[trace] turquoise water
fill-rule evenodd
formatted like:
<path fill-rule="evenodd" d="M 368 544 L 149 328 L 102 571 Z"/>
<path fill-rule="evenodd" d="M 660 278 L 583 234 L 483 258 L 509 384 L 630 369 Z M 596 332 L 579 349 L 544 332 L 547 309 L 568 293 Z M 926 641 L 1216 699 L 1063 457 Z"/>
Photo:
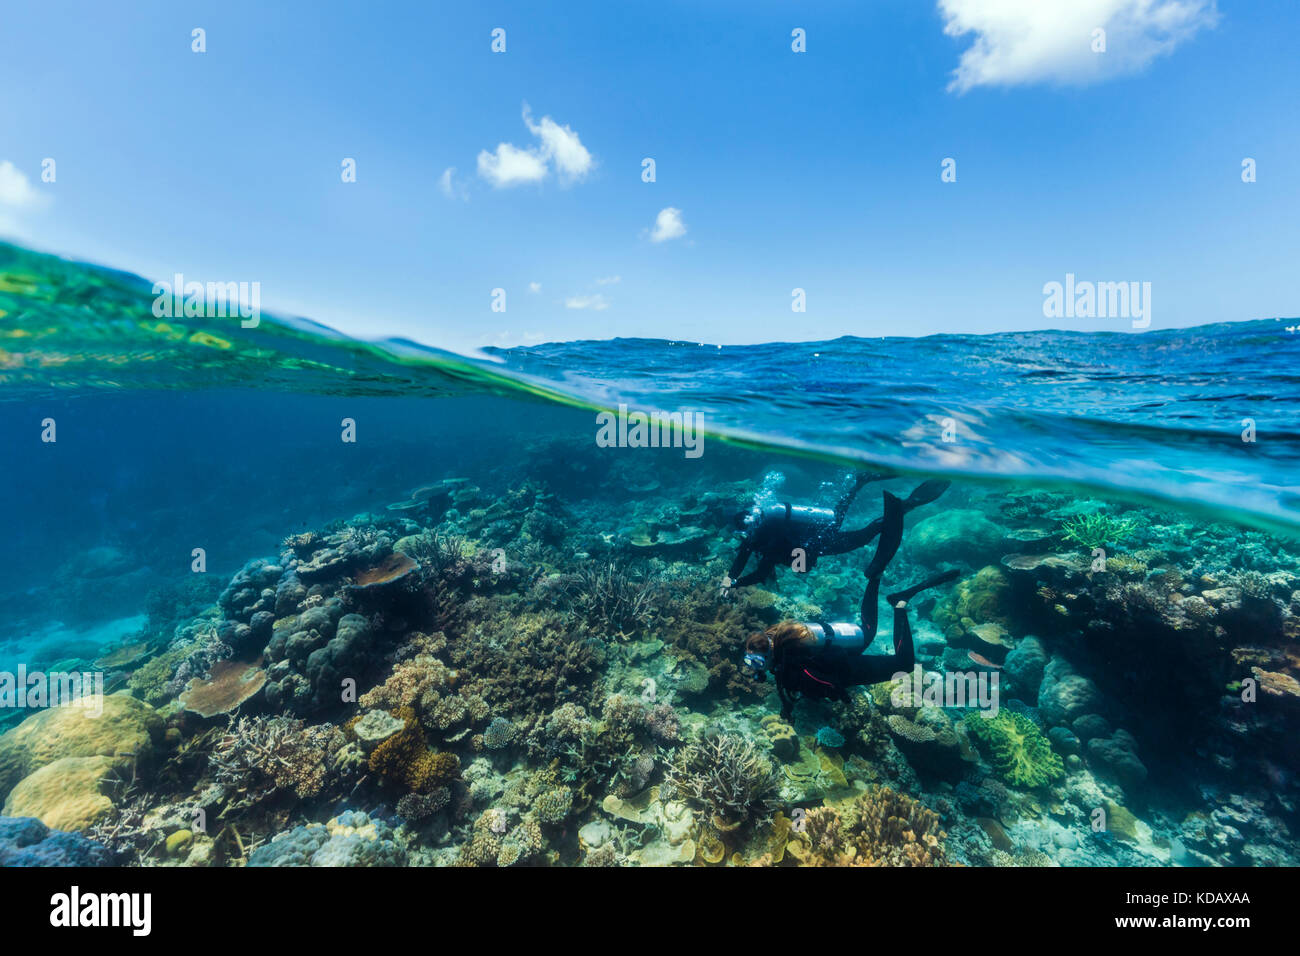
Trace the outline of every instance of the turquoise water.
<path fill-rule="evenodd" d="M 1130 335 L 1055 332 L 723 347 L 632 338 L 493 351 L 471 360 L 411 342 L 359 343 L 303 320 L 156 319 L 146 280 L 0 245 L 0 500 L 7 528 L 0 566 L 0 672 L 99 674 L 114 727 L 9 703 L 0 713 L 0 781 L 6 812 L 83 834 L 91 859 L 144 864 L 662 865 L 914 863 L 1093 866 L 1294 864 L 1300 616 L 1296 320 L 1268 320 Z M 895 699 L 886 685 L 852 688 L 844 701 L 801 700 L 785 719 L 771 679 L 758 683 L 741 669 L 744 639 L 782 621 L 857 621 L 873 543 L 746 587 L 722 588 L 737 551 L 735 512 L 784 502 L 831 509 L 858 471 L 873 477 L 852 501 L 843 527 L 861 528 L 881 515 L 885 490 L 904 498 L 926 478 L 952 482 L 939 497 L 908 512 L 901 547 L 882 578 L 885 593 L 951 568 L 959 578 L 915 599 L 909 616 L 922 672 L 998 682 L 998 717 Z M 679 412 L 692 428 L 677 447 L 604 447 L 598 414 L 618 410 Z M 890 654 L 896 634 L 887 608 L 869 653 Z M 908 818 L 906 838 L 872 822 Z"/>

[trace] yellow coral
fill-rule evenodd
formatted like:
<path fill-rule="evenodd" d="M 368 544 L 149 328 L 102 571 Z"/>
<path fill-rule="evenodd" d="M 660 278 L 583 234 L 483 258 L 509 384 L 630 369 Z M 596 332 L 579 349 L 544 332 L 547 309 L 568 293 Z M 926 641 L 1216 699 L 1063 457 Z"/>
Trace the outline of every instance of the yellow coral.
<path fill-rule="evenodd" d="M 404 708 L 393 713 L 406 722 L 406 729 L 378 745 L 370 756 L 369 768 L 386 779 L 396 782 L 415 792 L 426 793 L 456 777 L 459 771 L 459 759 L 453 754 L 439 753 L 428 748 L 411 708 Z"/>

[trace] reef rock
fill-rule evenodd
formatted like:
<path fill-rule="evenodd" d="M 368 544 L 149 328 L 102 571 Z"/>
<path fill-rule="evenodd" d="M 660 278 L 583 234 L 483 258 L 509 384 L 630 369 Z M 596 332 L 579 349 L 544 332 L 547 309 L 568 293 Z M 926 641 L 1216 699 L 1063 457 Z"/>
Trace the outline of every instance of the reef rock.
<path fill-rule="evenodd" d="M 1126 789 L 1140 786 L 1146 779 L 1148 771 L 1137 755 L 1136 740 L 1124 730 L 1117 730 L 1109 737 L 1096 737 L 1087 742 L 1087 754 L 1092 765 L 1103 773 L 1111 777 Z"/>
<path fill-rule="evenodd" d="M 1037 637 L 1027 636 L 1020 641 L 1016 648 L 1008 653 L 1003 664 L 1003 692 L 1031 704 L 1037 701 L 1048 659 L 1047 653 L 1042 643 Z"/>
<path fill-rule="evenodd" d="M 1047 664 L 1039 691 L 1039 714 L 1048 726 L 1069 725 L 1077 718 L 1085 714 L 1094 713 L 1102 709 L 1102 698 L 1094 683 L 1089 679 L 1076 673 L 1065 658 L 1055 657 Z"/>

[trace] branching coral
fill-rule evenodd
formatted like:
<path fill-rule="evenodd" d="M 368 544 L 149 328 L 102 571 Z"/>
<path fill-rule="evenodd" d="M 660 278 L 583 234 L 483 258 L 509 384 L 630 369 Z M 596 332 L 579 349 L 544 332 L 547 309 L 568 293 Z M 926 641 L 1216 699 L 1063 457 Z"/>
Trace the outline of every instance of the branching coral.
<path fill-rule="evenodd" d="M 807 811 L 799 828 L 791 834 L 785 853 L 802 866 L 942 866 L 947 864 L 943 841 L 945 837 L 938 814 L 913 799 L 882 786 L 872 786 L 848 805 L 832 806 Z"/>
<path fill-rule="evenodd" d="M 1132 535 L 1137 528 L 1137 520 L 1130 518 L 1118 518 L 1098 513 L 1083 515 L 1079 515 L 1065 521 L 1061 530 L 1064 540 L 1074 542 L 1088 550 L 1116 544 Z"/>
<path fill-rule="evenodd" d="M 216 742 L 209 759 L 213 782 L 221 788 L 226 798 L 226 812 L 254 806 L 279 793 L 288 793 L 298 798 L 308 798 L 319 794 L 329 774 L 330 759 L 344 744 L 342 732 L 330 724 L 309 726 L 298 720 L 283 718 L 242 717 L 231 721 L 226 731 Z"/>
<path fill-rule="evenodd" d="M 653 619 L 660 587 L 641 570 L 611 563 L 603 566 L 589 566 L 573 574 L 567 583 L 564 591 L 569 609 L 591 629 L 602 637 L 629 637 L 642 629 Z"/>
<path fill-rule="evenodd" d="M 664 601 L 656 620 L 657 630 L 670 645 L 666 650 L 682 664 L 698 666 L 708 673 L 707 693 L 723 695 L 734 701 L 750 701 L 767 693 L 769 688 L 747 676 L 740 664 L 740 655 L 736 654 L 737 639 L 763 629 L 776 620 L 777 615 L 772 606 L 764 602 L 759 592 L 746 593 L 737 600 L 719 600 L 716 582 L 701 573 L 688 578 L 667 581 L 665 585 Z"/>
<path fill-rule="evenodd" d="M 706 811 L 713 826 L 725 832 L 751 822 L 760 822 L 769 818 L 776 807 L 781 775 L 750 741 L 736 735 L 722 734 L 691 743 L 682 749 L 668 771 L 662 792 L 676 799 L 684 799 Z"/>

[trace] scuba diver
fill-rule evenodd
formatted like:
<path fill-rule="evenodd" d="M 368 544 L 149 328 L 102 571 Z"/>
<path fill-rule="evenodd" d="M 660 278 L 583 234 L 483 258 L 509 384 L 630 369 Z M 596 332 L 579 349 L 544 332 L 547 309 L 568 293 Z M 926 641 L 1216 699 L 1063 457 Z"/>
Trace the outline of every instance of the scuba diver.
<path fill-rule="evenodd" d="M 896 673 L 910 671 L 916 663 L 907 603 L 920 592 L 956 579 L 960 572 L 954 568 L 901 591 L 885 596 L 894 610 L 893 655 L 868 655 L 864 653 L 874 640 L 878 621 L 878 599 L 881 576 L 901 544 L 906 502 L 886 491 L 882 528 L 876 554 L 864 572 L 867 582 L 861 605 L 861 624 L 783 621 L 746 639 L 744 666 L 757 680 L 764 680 L 768 672 L 772 672 L 782 704 L 781 716 L 788 720 L 800 695 L 815 699 L 848 700 L 847 688 L 887 681 Z"/>
<path fill-rule="evenodd" d="M 848 491 L 842 496 L 833 510 L 785 503 L 753 508 L 736 514 L 734 521 L 735 527 L 743 536 L 739 551 L 722 585 L 724 595 L 732 587 L 743 587 L 772 579 L 778 564 L 790 564 L 797 551 L 802 550 L 806 561 L 805 570 L 811 569 L 819 556 L 844 554 L 864 546 L 881 533 L 884 519 L 879 517 L 860 529 L 845 531 L 841 527 L 852 501 L 865 484 L 888 477 L 880 474 L 859 473 Z M 935 500 L 945 491 L 950 483 L 943 480 L 927 480 L 917 487 L 901 504 L 904 513 Z M 760 557 L 756 569 L 748 574 L 742 574 L 750 556 L 755 553 Z"/>

